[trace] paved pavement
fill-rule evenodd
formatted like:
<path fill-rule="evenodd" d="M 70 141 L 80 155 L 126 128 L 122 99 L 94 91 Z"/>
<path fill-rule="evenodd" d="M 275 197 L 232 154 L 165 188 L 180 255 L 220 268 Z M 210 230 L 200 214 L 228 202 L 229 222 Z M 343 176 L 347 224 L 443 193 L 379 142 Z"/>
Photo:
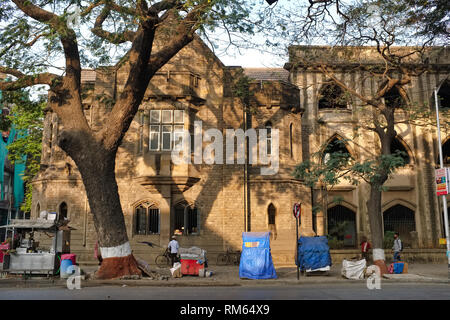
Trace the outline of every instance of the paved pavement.
<path fill-rule="evenodd" d="M 339 284 L 362 283 L 366 280 L 351 280 L 343 278 L 340 273 L 341 269 L 341 264 L 333 265 L 327 275 L 310 275 L 306 276 L 301 273 L 298 281 L 296 267 L 276 267 L 277 279 L 259 280 L 239 279 L 239 266 L 219 266 L 211 265 L 207 271 L 213 271 L 212 277 L 184 276 L 181 278 L 172 278 L 168 268 L 161 269 L 153 265 L 151 269 L 163 277 L 156 280 L 145 277 L 134 280 L 96 280 L 90 279 L 82 280 L 82 287 L 115 286 L 162 286 L 166 287 L 211 286 L 223 287 L 244 286 L 271 286 L 288 285 Z M 392 275 L 382 279 L 383 283 L 405 282 L 450 284 L 448 277 L 448 270 L 446 264 L 410 264 L 408 274 Z M 64 279 L 60 279 L 57 277 L 49 279 L 40 277 L 34 277 L 30 279 L 24 279 L 20 276 L 11 277 L 9 275 L 5 278 L 0 279 L 0 288 L 15 287 L 50 287 L 54 286 L 65 287 L 68 282 Z M 81 269 L 88 275 L 93 274 L 98 267 L 94 265 L 80 265 Z"/>

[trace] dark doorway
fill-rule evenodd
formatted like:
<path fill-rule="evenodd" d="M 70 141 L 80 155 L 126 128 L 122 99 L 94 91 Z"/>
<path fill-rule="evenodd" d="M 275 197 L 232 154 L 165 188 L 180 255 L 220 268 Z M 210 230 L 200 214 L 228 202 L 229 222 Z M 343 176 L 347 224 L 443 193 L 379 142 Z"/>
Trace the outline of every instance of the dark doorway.
<path fill-rule="evenodd" d="M 403 247 L 411 247 L 411 236 L 410 232 L 416 230 L 415 221 L 414 211 L 404 206 L 400 205 L 396 205 L 386 210 L 383 214 L 384 230 L 385 234 L 388 231 L 394 232 L 398 232 L 399 236 L 403 243 Z"/>
<path fill-rule="evenodd" d="M 341 205 L 337 205 L 327 210 L 327 217 L 328 235 L 334 238 L 343 243 L 343 247 L 356 247 L 356 216 L 355 212 Z"/>

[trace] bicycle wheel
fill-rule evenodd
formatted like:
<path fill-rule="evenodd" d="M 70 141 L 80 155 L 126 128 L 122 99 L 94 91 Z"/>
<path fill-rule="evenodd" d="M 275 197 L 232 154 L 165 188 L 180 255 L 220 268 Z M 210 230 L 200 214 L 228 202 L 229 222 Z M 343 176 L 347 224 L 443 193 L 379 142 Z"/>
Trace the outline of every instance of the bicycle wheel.
<path fill-rule="evenodd" d="M 222 265 L 227 265 L 228 263 L 228 255 L 223 253 L 220 253 L 217 258 L 217 265 L 224 266 Z"/>
<path fill-rule="evenodd" d="M 158 255 L 155 260 L 156 265 L 161 268 L 163 268 L 169 266 L 169 259 L 164 255 Z"/>

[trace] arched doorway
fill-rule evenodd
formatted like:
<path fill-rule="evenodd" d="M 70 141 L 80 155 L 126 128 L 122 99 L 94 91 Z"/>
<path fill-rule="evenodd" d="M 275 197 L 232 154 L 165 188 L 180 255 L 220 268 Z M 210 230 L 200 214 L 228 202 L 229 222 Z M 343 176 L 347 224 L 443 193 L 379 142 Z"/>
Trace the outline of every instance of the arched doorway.
<path fill-rule="evenodd" d="M 271 203 L 270 203 L 267 210 L 268 218 L 268 226 L 269 230 L 271 233 L 271 238 L 272 240 L 276 240 L 277 236 L 276 221 L 276 207 Z"/>
<path fill-rule="evenodd" d="M 63 220 L 68 218 L 68 207 L 66 203 L 64 202 L 62 202 L 59 207 L 59 219 Z"/>
<path fill-rule="evenodd" d="M 402 205 L 398 204 L 384 211 L 383 215 L 384 233 L 389 232 L 398 232 L 399 236 L 403 243 L 403 247 L 411 246 L 412 239 L 410 232 L 412 231 L 416 231 L 415 220 L 415 216 L 414 211 Z"/>
<path fill-rule="evenodd" d="M 337 205 L 327 210 L 327 219 L 328 235 L 335 241 L 339 242 L 338 248 L 339 246 L 348 247 L 356 247 L 356 216 L 355 212 L 341 205 Z"/>

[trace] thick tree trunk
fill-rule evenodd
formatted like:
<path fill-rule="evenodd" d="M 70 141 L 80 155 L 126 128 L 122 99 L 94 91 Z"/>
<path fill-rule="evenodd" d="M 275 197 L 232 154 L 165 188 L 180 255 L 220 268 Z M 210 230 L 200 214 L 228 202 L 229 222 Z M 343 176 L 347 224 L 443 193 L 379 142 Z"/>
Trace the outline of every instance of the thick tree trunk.
<path fill-rule="evenodd" d="M 96 278 L 103 279 L 108 279 L 119 278 L 123 276 L 136 275 L 142 275 L 132 254 L 127 234 L 125 222 L 118 191 L 118 187 L 115 176 L 115 164 L 116 150 L 106 150 L 102 147 L 102 143 L 93 139 L 90 135 L 79 133 L 75 135 L 72 132 L 69 139 L 67 134 L 61 134 L 60 146 L 70 155 L 77 165 L 82 177 L 93 218 L 96 231 L 103 260 L 102 264 L 96 274 Z M 76 141 L 85 141 L 82 144 L 76 143 Z"/>
<path fill-rule="evenodd" d="M 380 268 L 381 274 L 387 273 L 387 268 L 385 262 L 385 256 L 383 246 L 383 225 L 381 205 L 381 201 L 382 193 L 381 188 L 382 184 L 375 183 L 370 185 L 370 194 L 369 199 L 367 202 L 367 207 L 370 227 L 372 240 L 373 252 L 373 256 L 374 264 Z"/>

